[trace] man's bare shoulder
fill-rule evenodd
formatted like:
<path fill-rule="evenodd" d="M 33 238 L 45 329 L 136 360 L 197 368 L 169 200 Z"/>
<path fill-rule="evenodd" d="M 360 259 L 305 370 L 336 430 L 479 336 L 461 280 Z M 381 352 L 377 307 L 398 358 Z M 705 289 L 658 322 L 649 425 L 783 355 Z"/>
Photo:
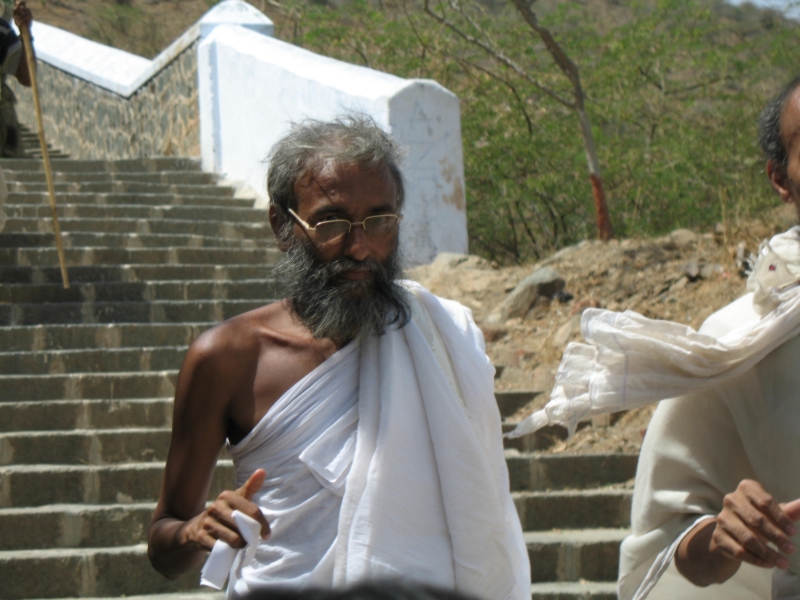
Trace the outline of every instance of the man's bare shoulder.
<path fill-rule="evenodd" d="M 186 362 L 209 367 L 217 365 L 226 370 L 237 365 L 243 366 L 258 358 L 261 352 L 272 345 L 280 345 L 282 339 L 287 333 L 287 323 L 291 324 L 291 318 L 285 306 L 279 301 L 231 318 L 207 330 L 195 339 L 188 350 Z"/>

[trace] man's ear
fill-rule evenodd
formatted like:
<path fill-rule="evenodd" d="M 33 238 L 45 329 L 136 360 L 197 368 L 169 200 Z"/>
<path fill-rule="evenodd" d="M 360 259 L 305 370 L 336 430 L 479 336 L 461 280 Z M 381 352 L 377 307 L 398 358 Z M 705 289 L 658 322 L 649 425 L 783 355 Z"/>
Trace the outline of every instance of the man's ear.
<path fill-rule="evenodd" d="M 275 235 L 278 245 L 279 251 L 286 252 L 290 248 L 291 244 L 289 240 L 282 237 L 282 232 L 286 223 L 286 221 L 273 204 L 270 204 L 268 212 L 268 216 L 271 227 Z"/>
<path fill-rule="evenodd" d="M 793 203 L 794 200 L 790 191 L 787 186 L 787 175 L 785 167 L 773 159 L 769 159 L 767 163 L 767 174 L 773 187 L 783 202 L 788 203 Z"/>

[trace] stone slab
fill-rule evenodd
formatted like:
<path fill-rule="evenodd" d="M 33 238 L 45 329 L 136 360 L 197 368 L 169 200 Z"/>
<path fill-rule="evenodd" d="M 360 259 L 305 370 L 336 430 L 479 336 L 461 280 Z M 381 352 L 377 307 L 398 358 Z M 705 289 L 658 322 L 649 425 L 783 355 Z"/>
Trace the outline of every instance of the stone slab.
<path fill-rule="evenodd" d="M 164 461 L 110 465 L 15 465 L 0 467 L 0 480 L 2 492 L 0 496 L 0 508 L 40 507 L 54 504 L 79 503 L 86 505 L 144 502 L 155 503 L 158 499 L 164 474 Z M 233 465 L 229 458 L 221 458 L 217 464 L 208 497 L 213 498 L 226 489 L 233 489 L 234 483 Z M 229 457 L 223 448 L 220 456 Z"/>
<path fill-rule="evenodd" d="M 0 432 L 43 431 L 82 429 L 103 429 L 127 427 L 148 427 L 153 428 L 170 427 L 172 422 L 173 398 L 146 398 L 141 399 L 107 400 L 62 400 L 18 402 L 0 402 Z"/>

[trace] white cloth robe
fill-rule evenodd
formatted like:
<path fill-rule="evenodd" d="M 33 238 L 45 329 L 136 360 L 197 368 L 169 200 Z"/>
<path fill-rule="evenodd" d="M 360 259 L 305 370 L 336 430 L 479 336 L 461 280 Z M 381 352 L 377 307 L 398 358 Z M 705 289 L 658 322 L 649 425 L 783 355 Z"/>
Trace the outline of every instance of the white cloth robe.
<path fill-rule="evenodd" d="M 677 598 L 684 600 L 752 600 L 772 597 L 772 571 L 744 564 L 727 583 L 701 588 L 692 585 L 677 572 L 672 561 L 677 546 L 683 537 L 700 519 L 715 516 L 721 511 L 723 496 L 734 490 L 742 479 L 756 479 L 781 502 L 800 498 L 800 478 L 796 475 L 800 463 L 800 337 L 795 337 L 771 352 L 753 368 L 708 390 L 659 404 L 646 433 L 637 470 L 632 511 L 632 533 L 621 545 L 619 599 L 662 600 Z M 751 293 L 711 316 L 700 332 L 720 336 L 733 326 L 755 321 L 759 318 L 752 308 Z M 790 569 L 800 574 L 800 553 L 790 558 Z M 795 593 L 790 591 L 777 597 L 792 598 Z M 789 581 L 790 590 L 797 583 Z"/>
<path fill-rule="evenodd" d="M 266 468 L 269 478 L 254 499 L 274 526 L 271 539 L 241 553 L 232 569 L 228 597 L 233 598 L 259 588 L 278 584 L 343 586 L 367 579 L 407 577 L 420 582 L 447 587 L 490 600 L 519 600 L 530 598 L 530 570 L 520 522 L 511 497 L 502 443 L 499 411 L 493 393 L 493 368 L 485 354 L 483 339 L 468 310 L 457 303 L 437 298 L 415 283 L 405 282 L 414 299 L 414 320 L 402 329 L 343 348 L 285 394 L 242 442 L 232 448 L 239 486 L 258 468 Z M 339 367 L 351 374 L 357 360 L 357 403 L 350 407 L 351 383 L 336 382 Z M 293 498 L 286 491 L 287 483 L 308 488 Z M 329 386 L 338 385 L 336 402 L 328 403 Z M 311 415 L 330 403 L 329 414 Z"/>

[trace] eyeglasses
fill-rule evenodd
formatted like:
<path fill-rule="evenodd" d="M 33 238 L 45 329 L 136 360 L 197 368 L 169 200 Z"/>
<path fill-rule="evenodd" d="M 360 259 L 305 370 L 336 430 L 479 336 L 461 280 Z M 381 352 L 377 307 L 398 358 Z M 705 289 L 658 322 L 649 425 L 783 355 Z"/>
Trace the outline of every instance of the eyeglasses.
<path fill-rule="evenodd" d="M 343 237 L 350 233 L 353 226 L 362 226 L 367 236 L 375 237 L 387 236 L 395 232 L 403 216 L 393 214 L 369 216 L 360 222 L 354 222 L 344 219 L 338 219 L 323 221 L 312 227 L 291 209 L 287 209 L 293 218 L 308 232 L 314 234 L 314 240 L 318 243 L 327 243 Z"/>

